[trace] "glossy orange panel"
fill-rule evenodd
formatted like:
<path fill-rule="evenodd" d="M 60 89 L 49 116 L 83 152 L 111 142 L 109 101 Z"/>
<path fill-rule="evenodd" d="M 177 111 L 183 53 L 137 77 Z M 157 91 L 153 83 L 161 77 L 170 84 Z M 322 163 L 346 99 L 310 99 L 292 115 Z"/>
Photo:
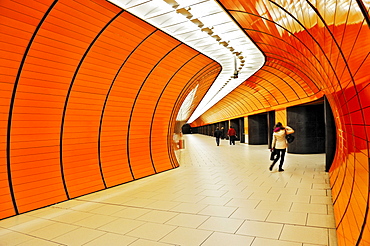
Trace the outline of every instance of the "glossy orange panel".
<path fill-rule="evenodd" d="M 177 124 L 176 117 L 183 100 L 192 89 L 198 86 L 197 97 L 202 98 L 221 69 L 217 63 L 123 10 L 104 0 L 86 1 L 63 0 L 57 1 L 42 0 L 25 2 L 5 0 L 0 2 L 1 15 L 0 20 L 0 72 L 0 134 L 2 138 L 0 142 L 0 194 L 1 198 L 0 219 L 130 181 L 179 166 L 174 155 L 172 138 Z M 189 112 L 193 112 L 200 99 L 189 107 Z M 211 72 L 211 76 L 205 77 L 201 74 Z"/>

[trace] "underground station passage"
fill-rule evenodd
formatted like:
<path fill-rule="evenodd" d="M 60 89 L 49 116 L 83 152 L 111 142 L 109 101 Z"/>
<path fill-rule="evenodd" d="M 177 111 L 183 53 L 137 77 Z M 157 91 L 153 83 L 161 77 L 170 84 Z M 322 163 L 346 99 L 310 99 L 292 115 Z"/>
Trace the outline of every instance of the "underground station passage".
<path fill-rule="evenodd" d="M 274 240 L 275 245 L 370 245 L 369 188 L 370 150 L 370 2 L 363 0 L 290 1 L 256 0 L 89 0 L 33 0 L 25 1 L 1 0 L 0 5 L 0 101 L 0 169 L 0 245 L 28 245 L 40 243 L 57 245 L 99 245 L 98 240 L 127 240 L 128 245 L 184 245 L 227 245 L 223 240 L 240 245 L 267 245 Z M 250 229 L 261 225 L 275 226 L 271 211 L 263 219 L 234 217 L 247 207 L 240 199 L 256 198 L 256 190 L 225 200 L 222 211 L 234 207 L 233 212 L 227 215 L 206 213 L 216 203 L 200 208 L 198 203 L 220 201 L 228 195 L 219 192 L 228 186 L 220 181 L 211 186 L 218 189 L 195 203 L 193 199 L 178 201 L 180 196 L 173 196 L 171 201 L 157 199 L 162 207 L 130 203 L 134 198 L 125 194 L 126 201 L 106 201 L 101 197 L 114 196 L 172 173 L 183 172 L 182 186 L 169 177 L 139 194 L 144 195 L 156 191 L 185 191 L 195 194 L 189 179 L 202 180 L 202 174 L 217 172 L 218 167 L 189 171 L 190 150 L 211 155 L 211 149 L 200 150 L 191 145 L 195 140 L 214 144 L 215 129 L 222 129 L 228 141 L 227 131 L 232 127 L 236 130 L 236 149 L 271 153 L 274 129 L 278 122 L 293 128 L 295 140 L 288 144 L 286 161 L 305 155 L 309 166 L 311 156 L 324 156 L 322 170 L 317 174 L 327 177 L 325 193 L 330 199 L 326 205 L 334 224 L 327 229 L 328 243 L 290 237 L 287 229 L 302 228 L 303 233 L 319 238 L 315 233 L 323 228 L 310 220 L 322 216 L 308 213 L 301 225 L 291 221 L 281 226 L 276 236 L 262 236 Z M 92 210 L 79 212 L 79 220 L 72 218 L 74 225 L 59 217 L 89 205 L 107 205 L 113 209 L 147 211 L 142 214 L 159 213 L 176 216 L 204 216 L 198 225 L 169 224 L 172 219 L 148 225 L 139 214 L 132 223 L 123 222 L 134 217 L 119 218 L 105 212 L 102 224 L 81 223 L 95 215 Z M 56 226 L 54 218 L 59 218 L 66 234 L 94 230 L 89 240 L 70 242 L 61 234 L 43 237 L 37 224 L 41 221 L 45 228 Z M 297 174 L 288 169 L 280 173 L 269 172 L 267 165 L 254 171 L 290 183 Z M 242 218 L 241 224 L 233 231 L 213 227 Z M 183 234 L 198 237 L 200 241 L 184 242 L 179 239 Z M 146 228 L 153 233 L 142 239 L 135 234 Z M 137 225 L 125 231 L 111 231 L 128 225 Z M 184 202 L 185 210 L 172 210 Z M 105 226 L 114 221 L 123 223 L 111 227 Z M 237 163 L 234 170 L 245 170 Z M 249 209 L 259 209 L 262 202 Z M 228 146 L 231 155 L 236 150 Z M 201 209 L 189 212 L 190 207 Z M 136 200 L 138 192 L 131 192 Z M 294 211 L 294 203 L 287 212 Z M 34 217 L 41 214 L 47 217 Z"/>

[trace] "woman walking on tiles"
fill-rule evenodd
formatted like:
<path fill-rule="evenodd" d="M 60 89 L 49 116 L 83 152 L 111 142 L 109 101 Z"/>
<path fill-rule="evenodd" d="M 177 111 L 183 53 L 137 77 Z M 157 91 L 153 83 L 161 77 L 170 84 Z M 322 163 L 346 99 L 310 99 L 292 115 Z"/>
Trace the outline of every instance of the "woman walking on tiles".
<path fill-rule="evenodd" d="M 284 127 L 281 122 L 278 122 L 275 127 L 273 135 L 272 147 L 272 151 L 275 151 L 276 153 L 275 159 L 274 159 L 272 164 L 270 165 L 269 169 L 271 172 L 273 168 L 277 161 L 280 159 L 279 169 L 279 173 L 285 170 L 282 168 L 284 161 L 286 150 L 288 144 L 286 139 L 286 135 L 294 133 L 294 130 L 290 127 L 288 126 Z"/>

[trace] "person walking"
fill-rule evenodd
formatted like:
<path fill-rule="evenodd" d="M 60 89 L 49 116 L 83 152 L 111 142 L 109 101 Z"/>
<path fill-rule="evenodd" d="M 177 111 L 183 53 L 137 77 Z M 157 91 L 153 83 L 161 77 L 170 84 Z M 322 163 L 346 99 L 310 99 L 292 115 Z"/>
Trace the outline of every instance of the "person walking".
<path fill-rule="evenodd" d="M 220 129 L 222 133 L 221 137 L 222 141 L 225 137 L 224 127 L 222 125 L 221 129 Z"/>
<path fill-rule="evenodd" d="M 227 134 L 229 137 L 230 141 L 230 145 L 235 145 L 236 133 L 236 132 L 233 126 L 230 126 L 230 128 L 227 133 Z"/>
<path fill-rule="evenodd" d="M 222 136 L 222 131 L 218 129 L 220 128 L 218 127 L 216 127 L 216 129 L 214 133 L 214 137 L 216 138 L 216 143 L 218 147 L 220 144 L 220 139 Z"/>
<path fill-rule="evenodd" d="M 275 158 L 269 168 L 271 172 L 274 166 L 279 160 L 280 159 L 279 167 L 278 171 L 280 172 L 284 171 L 283 166 L 284 161 L 286 152 L 286 149 L 288 145 L 286 138 L 286 135 L 294 133 L 294 131 L 291 127 L 287 126 L 284 127 L 281 122 L 278 122 L 275 127 L 273 134 L 272 147 L 271 151 L 275 151 L 276 155 Z"/>

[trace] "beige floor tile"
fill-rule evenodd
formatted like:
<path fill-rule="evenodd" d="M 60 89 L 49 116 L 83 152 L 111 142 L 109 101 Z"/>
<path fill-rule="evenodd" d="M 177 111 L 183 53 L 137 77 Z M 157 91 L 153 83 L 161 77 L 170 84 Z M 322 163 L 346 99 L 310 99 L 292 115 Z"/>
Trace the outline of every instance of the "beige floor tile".
<path fill-rule="evenodd" d="M 195 214 L 207 207 L 209 205 L 203 204 L 196 204 L 186 203 L 182 203 L 177 206 L 171 209 L 170 210 L 170 211 L 179 212 L 187 213 L 191 213 Z"/>
<path fill-rule="evenodd" d="M 328 228 L 335 228 L 335 221 L 333 216 L 332 215 L 316 214 L 310 213 L 309 215 L 308 213 L 307 226 L 312 226 Z"/>
<path fill-rule="evenodd" d="M 33 238 L 25 242 L 18 244 L 15 245 L 20 246 L 61 246 L 61 244 L 56 242 L 54 242 L 47 240 L 43 240 L 38 238 L 34 238 L 33 236 Z M 3 244 L 9 246 L 12 244 Z M 2 245 L 1 243 L 0 245 Z"/>
<path fill-rule="evenodd" d="M 141 207 L 145 207 L 150 204 L 155 202 L 156 200 L 141 198 L 137 198 L 130 200 L 123 203 L 121 204 L 126 206 Z"/>
<path fill-rule="evenodd" d="M 230 218 L 234 218 L 250 220 L 265 221 L 271 211 L 267 210 L 260 210 L 245 208 L 238 208 L 230 217 Z"/>
<path fill-rule="evenodd" d="M 237 209 L 234 207 L 218 206 L 212 205 L 210 205 L 198 212 L 198 214 L 214 216 L 223 217 L 228 217 Z"/>
<path fill-rule="evenodd" d="M 111 233 L 106 233 L 92 240 L 85 244 L 83 245 L 86 246 L 100 246 L 104 245 L 111 246 L 118 246 L 129 245 L 138 239 L 134 237 L 130 237 L 128 236 Z"/>
<path fill-rule="evenodd" d="M 115 220 L 98 228 L 99 230 L 109 232 L 121 234 L 125 234 L 130 231 L 131 231 L 144 224 L 145 224 L 145 222 L 129 219 L 119 218 Z"/>
<path fill-rule="evenodd" d="M 306 188 L 299 188 L 297 194 L 298 195 L 311 195 L 322 196 L 326 196 L 326 190 L 321 190 Z"/>
<path fill-rule="evenodd" d="M 21 225 L 23 225 L 28 222 L 33 223 L 33 221 L 38 220 L 34 218 L 36 217 L 30 216 L 29 216 L 26 214 L 22 214 L 20 215 L 0 220 L 0 228 L 10 228 L 14 226 Z"/>
<path fill-rule="evenodd" d="M 17 232 L 12 231 L 7 229 L 1 228 L 0 231 L 0 245 L 9 246 L 17 245 L 31 240 L 35 238 L 31 236 L 30 236 Z"/>
<path fill-rule="evenodd" d="M 307 213 L 286 212 L 282 211 L 271 211 L 266 220 L 266 221 L 271 222 L 286 224 L 305 225 L 307 220 Z"/>
<path fill-rule="evenodd" d="M 226 206 L 235 207 L 241 207 L 251 209 L 255 209 L 260 202 L 259 200 L 251 200 L 245 199 L 233 198 L 226 204 L 225 204 Z"/>
<path fill-rule="evenodd" d="M 302 244 L 300 243 L 284 241 L 280 240 L 276 240 L 263 238 L 256 238 L 251 245 L 252 246 L 302 246 Z"/>
<path fill-rule="evenodd" d="M 50 219 L 62 214 L 64 214 L 66 211 L 63 209 L 52 207 L 46 207 L 46 208 L 34 210 L 35 211 L 31 211 L 26 214 L 28 216 L 32 216 L 34 217 L 46 219 Z"/>
<path fill-rule="evenodd" d="M 166 224 L 184 227 L 196 228 L 209 218 L 209 216 L 200 215 L 190 214 L 178 214 L 178 215 L 171 219 L 164 224 Z"/>
<path fill-rule="evenodd" d="M 311 227 L 305 226 L 301 226 L 285 225 L 281 234 L 280 239 L 282 240 L 305 243 L 327 245 L 329 240 L 328 239 L 328 229 Z"/>
<path fill-rule="evenodd" d="M 297 194 L 306 194 L 302 191 L 305 190 L 310 190 L 312 187 L 312 183 L 298 183 L 291 180 L 291 181 L 288 182 L 286 186 L 288 188 L 298 188 Z"/>
<path fill-rule="evenodd" d="M 268 192 L 269 193 L 285 194 L 290 195 L 295 195 L 297 192 L 298 188 L 294 187 L 290 187 L 286 188 L 277 187 L 273 186 Z"/>
<path fill-rule="evenodd" d="M 281 195 L 278 200 L 279 201 L 286 201 L 295 202 L 306 203 L 310 203 L 310 199 L 311 199 L 310 195 L 295 195 L 285 194 L 281 194 Z"/>
<path fill-rule="evenodd" d="M 151 209 L 168 210 L 169 210 L 179 205 L 180 203 L 181 202 L 165 201 L 156 201 L 146 206 L 146 208 Z"/>
<path fill-rule="evenodd" d="M 117 217 L 106 216 L 106 215 L 93 214 L 93 215 L 84 219 L 76 221 L 74 224 L 82 227 L 93 228 L 97 228 L 109 223 L 115 220 L 117 220 Z"/>
<path fill-rule="evenodd" d="M 338 246 L 337 235 L 336 229 L 331 229 L 327 230 L 329 231 L 329 246 Z"/>
<path fill-rule="evenodd" d="M 317 196 L 313 195 L 312 194 L 310 203 L 317 204 L 325 204 L 332 205 L 333 203 L 331 196 Z"/>
<path fill-rule="evenodd" d="M 175 246 L 175 244 L 171 244 L 165 243 L 157 242 L 150 240 L 143 239 L 139 239 L 137 240 L 131 244 L 129 245 L 132 246 Z M 177 244 L 176 246 L 178 246 Z"/>
<path fill-rule="evenodd" d="M 172 201 L 178 197 L 182 195 L 183 194 L 173 193 L 165 193 L 161 192 L 156 194 L 152 197 L 150 198 L 155 200 L 158 201 Z M 151 203 L 150 205 L 152 205 Z"/>
<path fill-rule="evenodd" d="M 239 234 L 243 235 L 259 237 L 274 239 L 278 239 L 282 230 L 283 226 L 282 224 L 274 223 L 263 222 L 251 221 L 245 221 L 241 227 L 240 227 L 236 233 L 236 234 L 241 235 Z"/>
<path fill-rule="evenodd" d="M 212 233 L 211 231 L 200 230 L 188 228 L 178 227 L 173 231 L 160 240 L 160 242 L 170 243 L 172 244 L 184 246 L 190 246 L 201 245 L 201 243 L 205 241 Z"/>
<path fill-rule="evenodd" d="M 291 207 L 292 203 L 293 202 L 285 201 L 262 201 L 257 205 L 256 209 L 260 209 L 276 211 L 289 211 Z"/>
<path fill-rule="evenodd" d="M 228 203 L 231 199 L 232 198 L 223 197 L 225 198 L 217 197 L 205 197 L 205 198 L 199 201 L 198 203 L 203 204 L 216 205 L 223 206 Z"/>
<path fill-rule="evenodd" d="M 94 214 L 78 211 L 70 210 L 68 211 L 67 211 L 63 214 L 52 218 L 52 220 L 53 220 L 70 224 L 74 223 L 80 220 L 85 219 L 93 215 Z"/>
<path fill-rule="evenodd" d="M 128 207 L 128 208 L 121 210 L 111 215 L 111 216 L 115 217 L 119 217 L 129 219 L 135 219 L 151 211 L 150 209 L 138 208 L 132 208 Z"/>
<path fill-rule="evenodd" d="M 160 240 L 162 238 L 177 228 L 176 226 L 168 225 L 153 223 L 146 223 L 129 232 L 126 234 L 129 236 L 156 241 Z"/>
<path fill-rule="evenodd" d="M 291 208 L 292 213 L 293 212 L 310 213 L 323 214 L 327 214 L 327 205 L 321 204 L 310 204 L 298 203 L 294 202 Z"/>
<path fill-rule="evenodd" d="M 206 197 L 204 196 L 197 195 L 193 195 L 185 194 L 187 195 L 182 195 L 174 199 L 173 201 L 178 202 L 183 202 L 194 203 L 198 202 Z"/>
<path fill-rule="evenodd" d="M 90 212 L 90 211 L 98 208 L 104 206 L 104 204 L 100 203 L 93 202 L 87 201 L 85 201 L 81 200 L 83 201 L 78 201 L 80 202 L 79 204 L 72 207 L 69 209 L 73 210 L 85 212 Z"/>
<path fill-rule="evenodd" d="M 244 187 L 242 191 L 234 190 L 230 190 L 223 195 L 222 197 L 237 198 L 244 199 L 248 199 L 254 192 L 251 190 L 245 190 L 245 188 Z"/>
<path fill-rule="evenodd" d="M 75 245 L 77 246 L 82 245 L 88 242 L 105 234 L 104 232 L 91 229 L 87 228 L 81 228 L 81 227 L 74 230 L 73 230 L 57 237 L 52 240 L 69 246 L 73 246 Z"/>
<path fill-rule="evenodd" d="M 271 193 L 258 193 L 256 192 L 252 194 L 249 198 L 249 199 L 265 201 L 277 201 L 280 195 L 281 194 Z"/>
<path fill-rule="evenodd" d="M 226 192 L 227 194 L 227 191 L 221 190 L 206 190 L 208 189 L 204 190 L 197 195 L 205 196 L 218 197 L 219 197 L 223 196 Z"/>
<path fill-rule="evenodd" d="M 104 199 L 104 202 L 107 203 L 115 204 L 120 205 L 131 200 L 136 199 L 133 197 L 126 197 L 117 195 L 115 196 L 111 196 Z"/>
<path fill-rule="evenodd" d="M 218 232 L 214 232 L 202 245 L 203 246 L 224 246 L 228 245 L 233 246 L 244 246 L 251 245 L 254 239 L 254 237 L 252 237 L 240 235 L 231 234 Z"/>
<path fill-rule="evenodd" d="M 137 220 L 144 221 L 159 223 L 164 223 L 168 221 L 174 217 L 178 215 L 178 213 L 173 212 L 161 211 L 153 210 L 137 218 Z"/>
<path fill-rule="evenodd" d="M 223 218 L 215 217 L 211 217 L 198 227 L 200 229 L 215 231 L 229 233 L 235 233 L 242 224 L 243 224 L 244 220 L 238 219 Z"/>
<path fill-rule="evenodd" d="M 56 222 L 49 222 L 51 223 L 47 226 L 47 230 L 45 229 L 46 227 L 41 228 L 37 228 L 37 227 L 32 231 L 32 235 L 43 239 L 47 239 L 50 240 L 55 238 L 59 236 L 74 230 L 78 229 L 78 226 Z"/>
<path fill-rule="evenodd" d="M 24 223 L 17 224 L 9 227 L 6 229 L 9 229 L 13 231 L 29 234 L 38 229 L 44 228 L 54 223 L 58 223 L 47 219 L 33 217 L 33 219 Z"/>
<path fill-rule="evenodd" d="M 115 213 L 124 209 L 125 209 L 125 207 L 116 205 L 109 205 L 105 204 L 105 205 L 89 211 L 91 213 L 103 215 L 111 215 Z"/>

